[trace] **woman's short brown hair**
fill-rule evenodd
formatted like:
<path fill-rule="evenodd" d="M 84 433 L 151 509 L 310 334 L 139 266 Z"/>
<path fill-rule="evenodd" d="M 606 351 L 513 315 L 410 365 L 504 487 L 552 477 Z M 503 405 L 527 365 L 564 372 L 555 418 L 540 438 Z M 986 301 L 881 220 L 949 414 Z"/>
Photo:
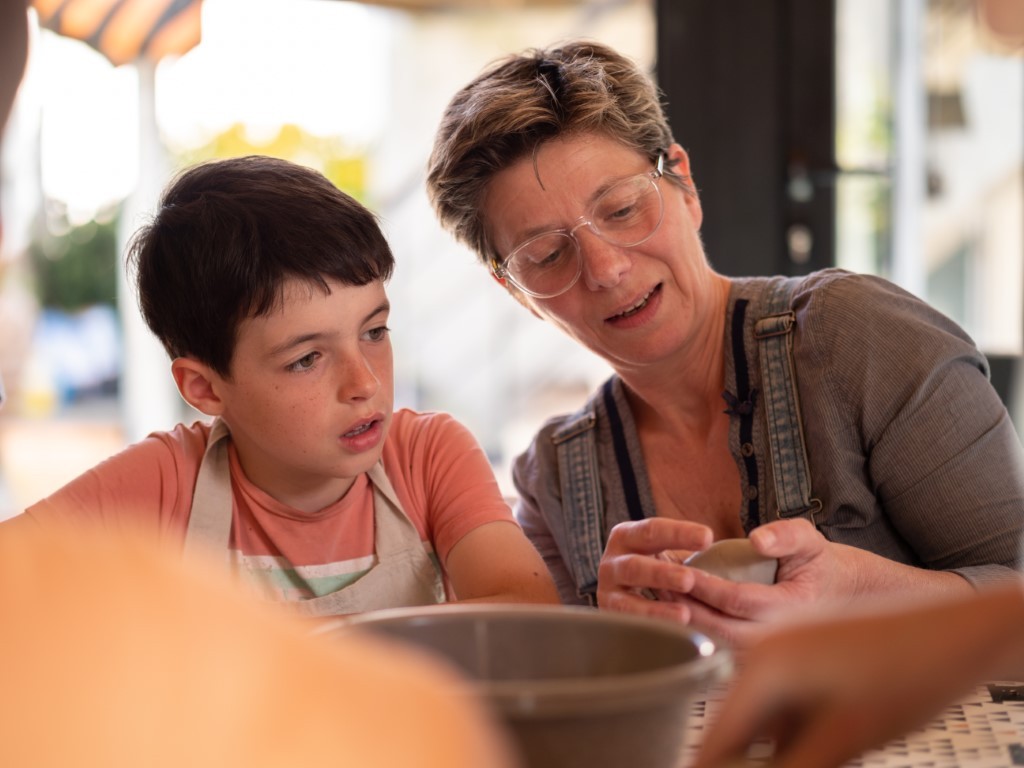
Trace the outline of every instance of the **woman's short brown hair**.
<path fill-rule="evenodd" d="M 546 49 L 533 49 L 498 60 L 454 95 L 443 114 L 429 162 L 427 181 L 428 195 L 443 226 L 476 252 L 485 263 L 498 256 L 491 248 L 480 212 L 483 195 L 492 177 L 548 140 L 573 133 L 586 132 L 601 133 L 645 154 L 653 161 L 674 142 L 661 102 L 661 94 L 649 76 L 633 61 L 600 42 L 574 41 Z"/>

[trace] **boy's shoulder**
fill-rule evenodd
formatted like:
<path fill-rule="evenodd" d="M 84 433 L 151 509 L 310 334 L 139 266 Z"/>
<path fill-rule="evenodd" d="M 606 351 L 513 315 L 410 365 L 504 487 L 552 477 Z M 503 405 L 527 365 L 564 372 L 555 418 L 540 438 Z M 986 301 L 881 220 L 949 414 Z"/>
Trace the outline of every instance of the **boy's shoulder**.
<path fill-rule="evenodd" d="M 171 451 L 171 453 L 182 457 L 201 461 L 206 449 L 212 426 L 209 422 L 198 420 L 190 424 L 179 423 L 169 430 L 152 432 L 140 443 L 145 444 L 156 443 Z"/>
<path fill-rule="evenodd" d="M 394 410 L 391 427 L 392 434 L 396 431 L 407 432 L 412 431 L 438 429 L 453 424 L 458 425 L 459 423 L 452 414 L 442 411 L 420 411 L 405 407 Z"/>
<path fill-rule="evenodd" d="M 467 450 L 475 450 L 479 448 L 478 443 L 469 430 L 449 413 L 442 411 L 418 411 L 407 408 L 395 409 L 385 447 L 385 453 L 413 454 L 423 452 L 428 455 L 440 456 L 458 454 Z"/>
<path fill-rule="evenodd" d="M 408 408 L 399 408 L 394 411 L 387 441 L 401 443 L 416 442 L 425 440 L 444 439 L 446 436 L 467 430 L 450 414 L 442 411 L 419 411 Z"/>

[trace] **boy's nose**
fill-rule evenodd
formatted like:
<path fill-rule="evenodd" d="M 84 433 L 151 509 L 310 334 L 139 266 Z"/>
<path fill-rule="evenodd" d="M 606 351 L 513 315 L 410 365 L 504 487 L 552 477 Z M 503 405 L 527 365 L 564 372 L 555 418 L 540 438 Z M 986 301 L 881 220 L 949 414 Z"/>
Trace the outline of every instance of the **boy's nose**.
<path fill-rule="evenodd" d="M 576 236 L 583 264 L 582 276 L 586 286 L 591 290 L 615 287 L 632 266 L 632 259 L 628 250 L 605 241 L 585 226 L 577 232 Z"/>
<path fill-rule="evenodd" d="M 340 399 L 347 400 L 367 399 L 375 395 L 380 388 L 380 381 L 373 369 L 363 357 L 359 356 L 351 360 L 345 369 L 339 391 Z"/>

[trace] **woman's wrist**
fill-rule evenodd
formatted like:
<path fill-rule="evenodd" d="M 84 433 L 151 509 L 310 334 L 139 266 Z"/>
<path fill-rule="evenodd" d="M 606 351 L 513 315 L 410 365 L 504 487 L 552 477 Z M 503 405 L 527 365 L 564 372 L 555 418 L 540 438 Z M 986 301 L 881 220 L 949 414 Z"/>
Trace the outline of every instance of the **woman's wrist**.
<path fill-rule="evenodd" d="M 844 583 L 844 591 L 852 601 L 882 597 L 949 598 L 971 594 L 975 590 L 970 582 L 955 572 L 924 569 L 897 562 L 863 549 L 847 545 L 833 543 Z"/>

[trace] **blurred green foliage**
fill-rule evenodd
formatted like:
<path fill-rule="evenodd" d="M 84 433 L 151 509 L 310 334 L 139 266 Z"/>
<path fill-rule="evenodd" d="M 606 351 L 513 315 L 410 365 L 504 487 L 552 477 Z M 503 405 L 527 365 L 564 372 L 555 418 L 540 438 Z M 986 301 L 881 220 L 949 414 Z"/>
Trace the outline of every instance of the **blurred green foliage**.
<path fill-rule="evenodd" d="M 80 226 L 69 226 L 59 216 L 49 218 L 48 226 L 39 225 L 39 232 L 31 244 L 29 250 L 38 299 L 42 306 L 73 312 L 95 304 L 117 305 L 118 216 L 114 215 L 103 221 L 94 220 Z"/>

